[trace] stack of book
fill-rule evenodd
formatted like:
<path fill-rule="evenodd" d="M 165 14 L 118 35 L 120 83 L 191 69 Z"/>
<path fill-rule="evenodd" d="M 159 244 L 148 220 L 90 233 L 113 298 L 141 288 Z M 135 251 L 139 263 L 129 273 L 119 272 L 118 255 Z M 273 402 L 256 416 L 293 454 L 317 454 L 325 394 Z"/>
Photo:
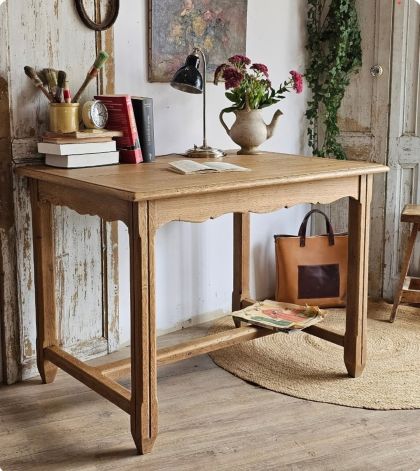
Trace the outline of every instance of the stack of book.
<path fill-rule="evenodd" d="M 45 153 L 45 164 L 51 166 L 65 168 L 81 168 L 117 164 L 119 161 L 119 152 L 116 148 L 116 143 L 112 138 L 117 133 L 105 131 L 99 134 L 92 134 L 80 132 L 65 135 L 61 134 L 46 133 L 43 137 L 43 142 L 38 143 L 38 153 Z"/>
<path fill-rule="evenodd" d="M 153 99 L 146 97 L 140 97 L 123 94 L 121 95 L 98 95 L 94 98 L 104 103 L 108 111 L 108 127 L 122 132 L 122 136 L 116 138 L 117 148 L 120 152 L 120 162 L 125 163 L 130 163 L 151 162 L 155 160 L 154 132 L 153 113 Z"/>

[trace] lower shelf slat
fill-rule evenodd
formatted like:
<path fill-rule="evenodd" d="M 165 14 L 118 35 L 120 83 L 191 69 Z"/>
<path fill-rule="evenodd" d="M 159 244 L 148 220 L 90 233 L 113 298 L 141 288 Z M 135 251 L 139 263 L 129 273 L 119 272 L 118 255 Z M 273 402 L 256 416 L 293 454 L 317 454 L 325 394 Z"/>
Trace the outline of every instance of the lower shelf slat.
<path fill-rule="evenodd" d="M 175 346 L 167 347 L 158 350 L 157 355 L 157 360 L 158 366 L 164 365 L 180 361 L 217 350 L 229 347 L 242 342 L 273 334 L 272 330 L 260 327 L 247 325 L 243 327 L 230 329 L 226 331 L 195 339 Z M 131 367 L 131 359 L 126 359 L 99 366 L 98 369 L 102 374 L 112 378 L 118 378 L 128 375 Z"/>
<path fill-rule="evenodd" d="M 130 414 L 131 410 L 131 392 L 111 379 L 102 375 L 98 368 L 90 366 L 79 360 L 58 347 L 52 346 L 44 349 L 45 358 L 108 400 L 113 403 L 126 412 Z"/>

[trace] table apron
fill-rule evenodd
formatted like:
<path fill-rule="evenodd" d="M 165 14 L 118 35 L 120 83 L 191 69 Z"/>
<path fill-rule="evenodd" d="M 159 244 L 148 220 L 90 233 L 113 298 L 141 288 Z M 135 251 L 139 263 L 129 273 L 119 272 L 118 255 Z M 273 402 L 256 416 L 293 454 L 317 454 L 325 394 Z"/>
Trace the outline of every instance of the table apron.
<path fill-rule="evenodd" d="M 317 181 L 303 182 L 252 188 L 231 190 L 214 193 L 205 193 L 190 195 L 184 195 L 174 198 L 154 200 L 150 202 L 154 228 L 157 229 L 170 221 L 201 222 L 229 213 L 266 213 L 303 203 L 312 204 L 327 204 L 348 196 L 359 200 L 360 176 L 347 177 Z"/>
<path fill-rule="evenodd" d="M 110 222 L 120 220 L 128 225 L 131 214 L 131 203 L 126 200 L 120 199 L 110 194 L 100 194 L 96 192 L 69 187 L 49 182 L 38 181 L 38 201 L 46 201 L 57 206 L 65 206 L 83 215 L 95 215 L 101 217 L 102 219 Z"/>

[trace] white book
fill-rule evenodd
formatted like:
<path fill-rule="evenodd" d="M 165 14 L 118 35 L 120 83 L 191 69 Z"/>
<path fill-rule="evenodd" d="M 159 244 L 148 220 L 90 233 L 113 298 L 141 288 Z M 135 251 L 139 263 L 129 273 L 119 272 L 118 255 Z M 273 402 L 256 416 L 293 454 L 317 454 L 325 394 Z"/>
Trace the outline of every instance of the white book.
<path fill-rule="evenodd" d="M 116 164 L 119 162 L 119 151 L 109 152 L 91 154 L 82 154 L 59 156 L 60 155 L 47 154 L 45 160 L 45 164 L 50 166 L 64 168 L 79 168 L 100 166 Z"/>
<path fill-rule="evenodd" d="M 109 142 L 89 143 L 61 144 L 41 142 L 42 143 L 38 143 L 38 152 L 41 153 L 59 155 L 63 156 L 67 155 L 86 154 L 90 154 L 104 152 L 109 152 L 116 151 L 116 141 L 107 141 Z"/>
<path fill-rule="evenodd" d="M 202 164 L 192 160 L 180 160 L 169 163 L 170 169 L 178 173 L 185 174 L 194 174 L 209 173 L 220 172 L 243 171 L 250 171 L 250 169 L 233 164 L 225 162 L 205 162 Z"/>

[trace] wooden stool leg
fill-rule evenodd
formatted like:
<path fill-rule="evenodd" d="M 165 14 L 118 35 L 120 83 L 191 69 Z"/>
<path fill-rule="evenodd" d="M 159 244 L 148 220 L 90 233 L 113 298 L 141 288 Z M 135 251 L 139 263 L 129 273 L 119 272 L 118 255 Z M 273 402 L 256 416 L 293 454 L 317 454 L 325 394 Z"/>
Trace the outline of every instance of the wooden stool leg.
<path fill-rule="evenodd" d="M 344 343 L 344 360 L 349 376 L 358 377 L 363 371 L 366 361 L 366 351 L 367 343 L 366 339 L 367 323 L 367 300 L 368 278 L 369 239 L 370 217 L 370 208 L 372 181 L 372 176 L 360 177 L 360 200 L 349 198 L 349 242 L 347 300 L 346 323 L 346 329 Z"/>
<path fill-rule="evenodd" d="M 234 213 L 233 218 L 233 283 L 232 306 L 232 311 L 236 311 L 242 309 L 241 302 L 244 298 L 249 297 L 249 270 L 250 248 L 250 217 L 249 213 L 245 214 L 239 213 Z M 240 321 L 235 319 L 234 321 L 236 327 L 242 326 Z"/>
<path fill-rule="evenodd" d="M 131 277 L 130 281 L 131 311 L 131 431 L 139 454 L 151 453 L 157 434 L 157 409 L 156 390 L 157 378 L 155 324 L 154 310 L 150 311 L 149 296 L 149 254 L 148 231 L 148 216 L 146 203 L 133 203 L 131 220 L 129 225 L 130 241 L 130 271 Z"/>
<path fill-rule="evenodd" d="M 35 282 L 36 314 L 36 320 L 37 338 L 36 342 L 37 358 L 37 364 L 43 383 L 50 383 L 54 381 L 57 371 L 57 367 L 53 364 L 44 358 L 44 348 L 58 344 L 57 338 L 55 292 L 55 255 L 52 210 L 51 204 L 44 201 L 39 201 L 38 196 L 38 183 L 34 180 L 30 180 L 30 185 L 33 225 L 34 262 Z"/>
<path fill-rule="evenodd" d="M 395 319 L 399 305 L 401 301 L 402 293 L 404 282 L 409 270 L 410 261 L 418 232 L 420 228 L 419 224 L 414 224 L 405 250 L 403 262 L 401 268 L 401 272 L 399 281 L 397 289 L 394 296 L 394 302 L 391 314 L 389 319 L 392 324 Z"/>

